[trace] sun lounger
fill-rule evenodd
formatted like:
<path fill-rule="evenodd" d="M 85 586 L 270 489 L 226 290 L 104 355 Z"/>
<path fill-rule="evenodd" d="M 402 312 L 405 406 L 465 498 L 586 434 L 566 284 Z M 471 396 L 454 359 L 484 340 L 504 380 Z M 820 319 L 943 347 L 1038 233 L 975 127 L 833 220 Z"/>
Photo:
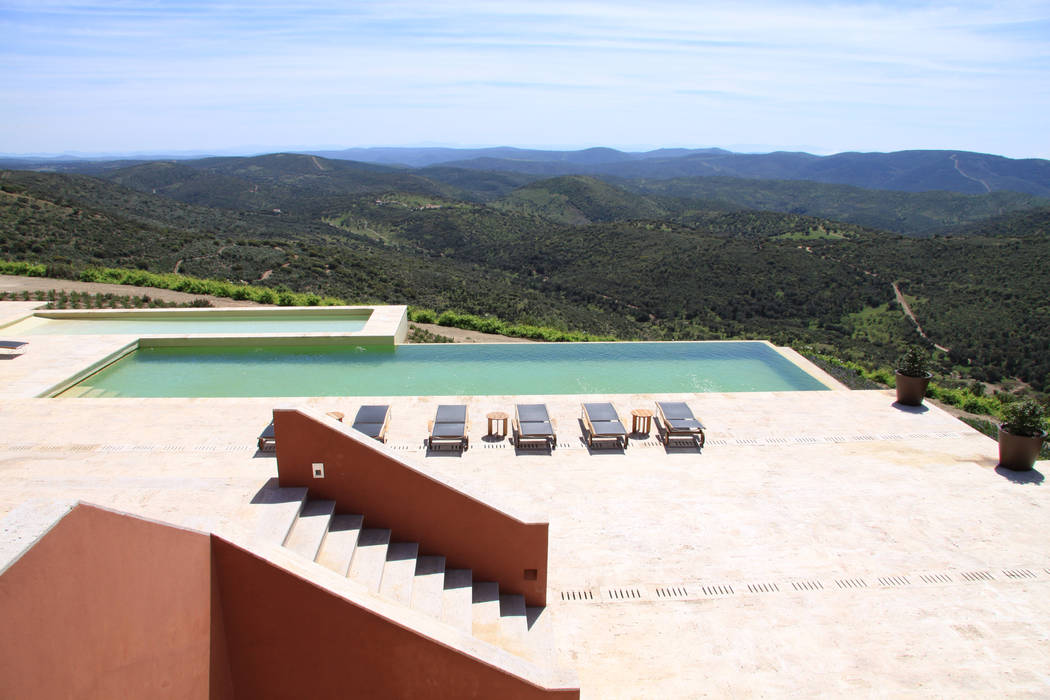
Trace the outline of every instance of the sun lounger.
<path fill-rule="evenodd" d="M 14 355 L 23 353 L 29 342 L 23 341 L 0 340 L 0 350 L 6 350 L 8 355 Z"/>
<path fill-rule="evenodd" d="M 545 404 L 516 404 L 513 428 L 515 446 L 520 448 L 541 443 L 546 447 L 552 450 L 556 447 L 556 437 L 553 424 L 550 418 Z"/>
<path fill-rule="evenodd" d="M 468 424 L 467 419 L 467 405 L 438 405 L 435 418 L 431 423 L 430 432 L 428 439 L 428 448 L 433 449 L 436 444 L 448 444 L 452 446 L 458 446 L 462 451 L 469 447 L 469 439 L 467 435 Z"/>
<path fill-rule="evenodd" d="M 586 429 L 588 446 L 593 448 L 595 441 L 614 441 L 619 447 L 622 439 L 622 446 L 625 450 L 629 442 L 628 433 L 613 405 L 607 401 L 599 403 L 582 403 L 582 418 Z"/>
<path fill-rule="evenodd" d="M 276 448 L 276 443 L 274 425 L 273 421 L 271 421 L 258 436 L 258 451 L 274 451 Z"/>
<path fill-rule="evenodd" d="M 352 428 L 361 432 L 368 436 L 385 443 L 390 415 L 390 408 L 386 405 L 361 405 L 353 421 Z"/>
<path fill-rule="evenodd" d="M 703 447 L 705 440 L 704 427 L 696 418 L 686 403 L 682 402 L 657 402 L 657 406 L 660 420 L 661 436 L 665 445 L 669 445 L 672 438 L 679 437 L 688 437 L 697 443 L 697 447 Z"/>

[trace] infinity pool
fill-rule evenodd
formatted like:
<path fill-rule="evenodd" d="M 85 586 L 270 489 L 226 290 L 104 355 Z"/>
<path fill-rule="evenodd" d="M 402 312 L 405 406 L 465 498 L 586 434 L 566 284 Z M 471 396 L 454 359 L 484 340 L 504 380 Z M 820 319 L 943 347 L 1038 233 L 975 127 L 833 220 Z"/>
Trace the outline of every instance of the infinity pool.
<path fill-rule="evenodd" d="M 175 397 L 485 395 L 730 392 L 824 390 L 828 388 L 764 342 L 710 342 L 626 343 L 544 343 L 372 346 L 184 347 L 141 347 L 63 392 L 61 396 Z"/>
<path fill-rule="evenodd" d="M 224 309 L 220 311 L 153 311 L 67 315 L 38 313 L 3 329 L 5 333 L 13 336 L 30 335 L 101 335 L 122 334 L 143 336 L 148 335 L 233 334 L 242 335 L 313 332 L 345 333 L 362 331 L 369 318 L 369 312 L 337 312 L 320 309 L 307 311 L 285 312 L 232 311 Z"/>

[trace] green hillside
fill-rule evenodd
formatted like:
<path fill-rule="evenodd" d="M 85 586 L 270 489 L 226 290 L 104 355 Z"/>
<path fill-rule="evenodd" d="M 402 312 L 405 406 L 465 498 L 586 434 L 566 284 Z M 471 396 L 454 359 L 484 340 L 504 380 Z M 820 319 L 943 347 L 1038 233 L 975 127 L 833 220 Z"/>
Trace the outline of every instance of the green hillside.
<path fill-rule="evenodd" d="M 917 339 L 912 325 L 896 307 L 892 283 L 898 281 L 933 341 L 952 349 L 950 360 L 961 373 L 986 381 L 1015 375 L 1042 388 L 1050 377 L 1050 333 L 1045 300 L 1050 297 L 1050 236 L 1046 232 L 1047 211 L 1018 213 L 933 238 L 912 238 L 804 214 L 734 209 L 687 208 L 686 200 L 633 193 L 589 178 L 564 178 L 527 184 L 488 204 L 475 195 L 406 171 L 350 164 L 320 170 L 310 157 L 220 160 L 211 167 L 144 163 L 133 167 L 138 190 L 90 177 L 17 171 L 0 172 L 0 257 L 46 263 L 69 275 L 90 265 L 120 266 L 256 283 L 361 302 L 406 303 L 434 309 L 496 315 L 508 321 L 629 338 L 676 339 L 766 337 L 778 343 L 823 348 L 860 360 L 890 363 L 902 345 Z M 245 183 L 289 206 L 291 213 L 234 206 Z M 167 190 L 184 199 L 197 172 L 216 184 L 206 207 L 161 195 Z"/>

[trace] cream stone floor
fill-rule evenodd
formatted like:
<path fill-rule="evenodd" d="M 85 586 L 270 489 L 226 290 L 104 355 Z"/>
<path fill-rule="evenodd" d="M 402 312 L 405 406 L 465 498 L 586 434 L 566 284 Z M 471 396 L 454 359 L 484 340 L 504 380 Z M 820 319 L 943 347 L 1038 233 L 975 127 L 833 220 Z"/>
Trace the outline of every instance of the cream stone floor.
<path fill-rule="evenodd" d="M 35 538 L 34 517 L 45 519 L 50 504 L 77 499 L 203 530 L 244 533 L 256 526 L 252 497 L 277 473 L 274 457 L 255 452 L 255 438 L 277 405 L 353 414 L 359 404 L 380 401 L 391 404 L 390 450 L 441 479 L 504 508 L 550 518 L 549 601 L 561 658 L 577 670 L 585 698 L 849 696 L 1049 697 L 1050 647 L 1050 497 L 1042 478 L 1050 464 L 1039 463 L 1035 472 L 1018 474 L 996 469 L 996 444 L 937 408 L 902 410 L 888 392 L 807 392 L 675 395 L 689 402 L 709 430 L 705 449 L 666 448 L 653 438 L 633 440 L 626 451 L 587 449 L 578 419 L 581 400 L 611 400 L 623 416 L 668 395 L 246 399 L 36 399 L 25 394 L 32 383 L 50 381 L 29 354 L 0 363 L 0 518 L 0 547 L 10 556 Z M 486 437 L 485 412 L 511 409 L 518 402 L 546 401 L 557 426 L 560 446 L 551 454 L 519 454 L 505 441 Z M 425 451 L 426 424 L 442 401 L 469 405 L 471 448 L 465 453 Z"/>

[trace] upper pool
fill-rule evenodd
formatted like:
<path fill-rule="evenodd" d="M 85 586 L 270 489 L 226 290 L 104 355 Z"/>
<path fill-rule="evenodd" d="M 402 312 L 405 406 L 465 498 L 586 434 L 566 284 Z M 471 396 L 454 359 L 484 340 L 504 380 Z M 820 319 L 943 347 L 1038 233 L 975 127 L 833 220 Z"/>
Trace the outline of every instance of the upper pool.
<path fill-rule="evenodd" d="M 173 397 L 491 395 L 726 392 L 826 390 L 826 386 L 764 342 L 696 342 L 626 343 L 542 343 L 378 346 L 332 345 L 307 345 L 264 347 L 141 347 L 64 391 L 61 396 Z"/>
<path fill-rule="evenodd" d="M 285 312 L 268 309 L 239 311 L 226 309 L 210 311 L 192 310 L 95 312 L 39 312 L 4 329 L 5 334 L 15 336 L 48 335 L 104 335 L 121 334 L 142 336 L 155 335 L 254 335 L 274 333 L 349 333 L 362 331 L 369 318 L 370 311 L 338 311 L 319 307 Z"/>

